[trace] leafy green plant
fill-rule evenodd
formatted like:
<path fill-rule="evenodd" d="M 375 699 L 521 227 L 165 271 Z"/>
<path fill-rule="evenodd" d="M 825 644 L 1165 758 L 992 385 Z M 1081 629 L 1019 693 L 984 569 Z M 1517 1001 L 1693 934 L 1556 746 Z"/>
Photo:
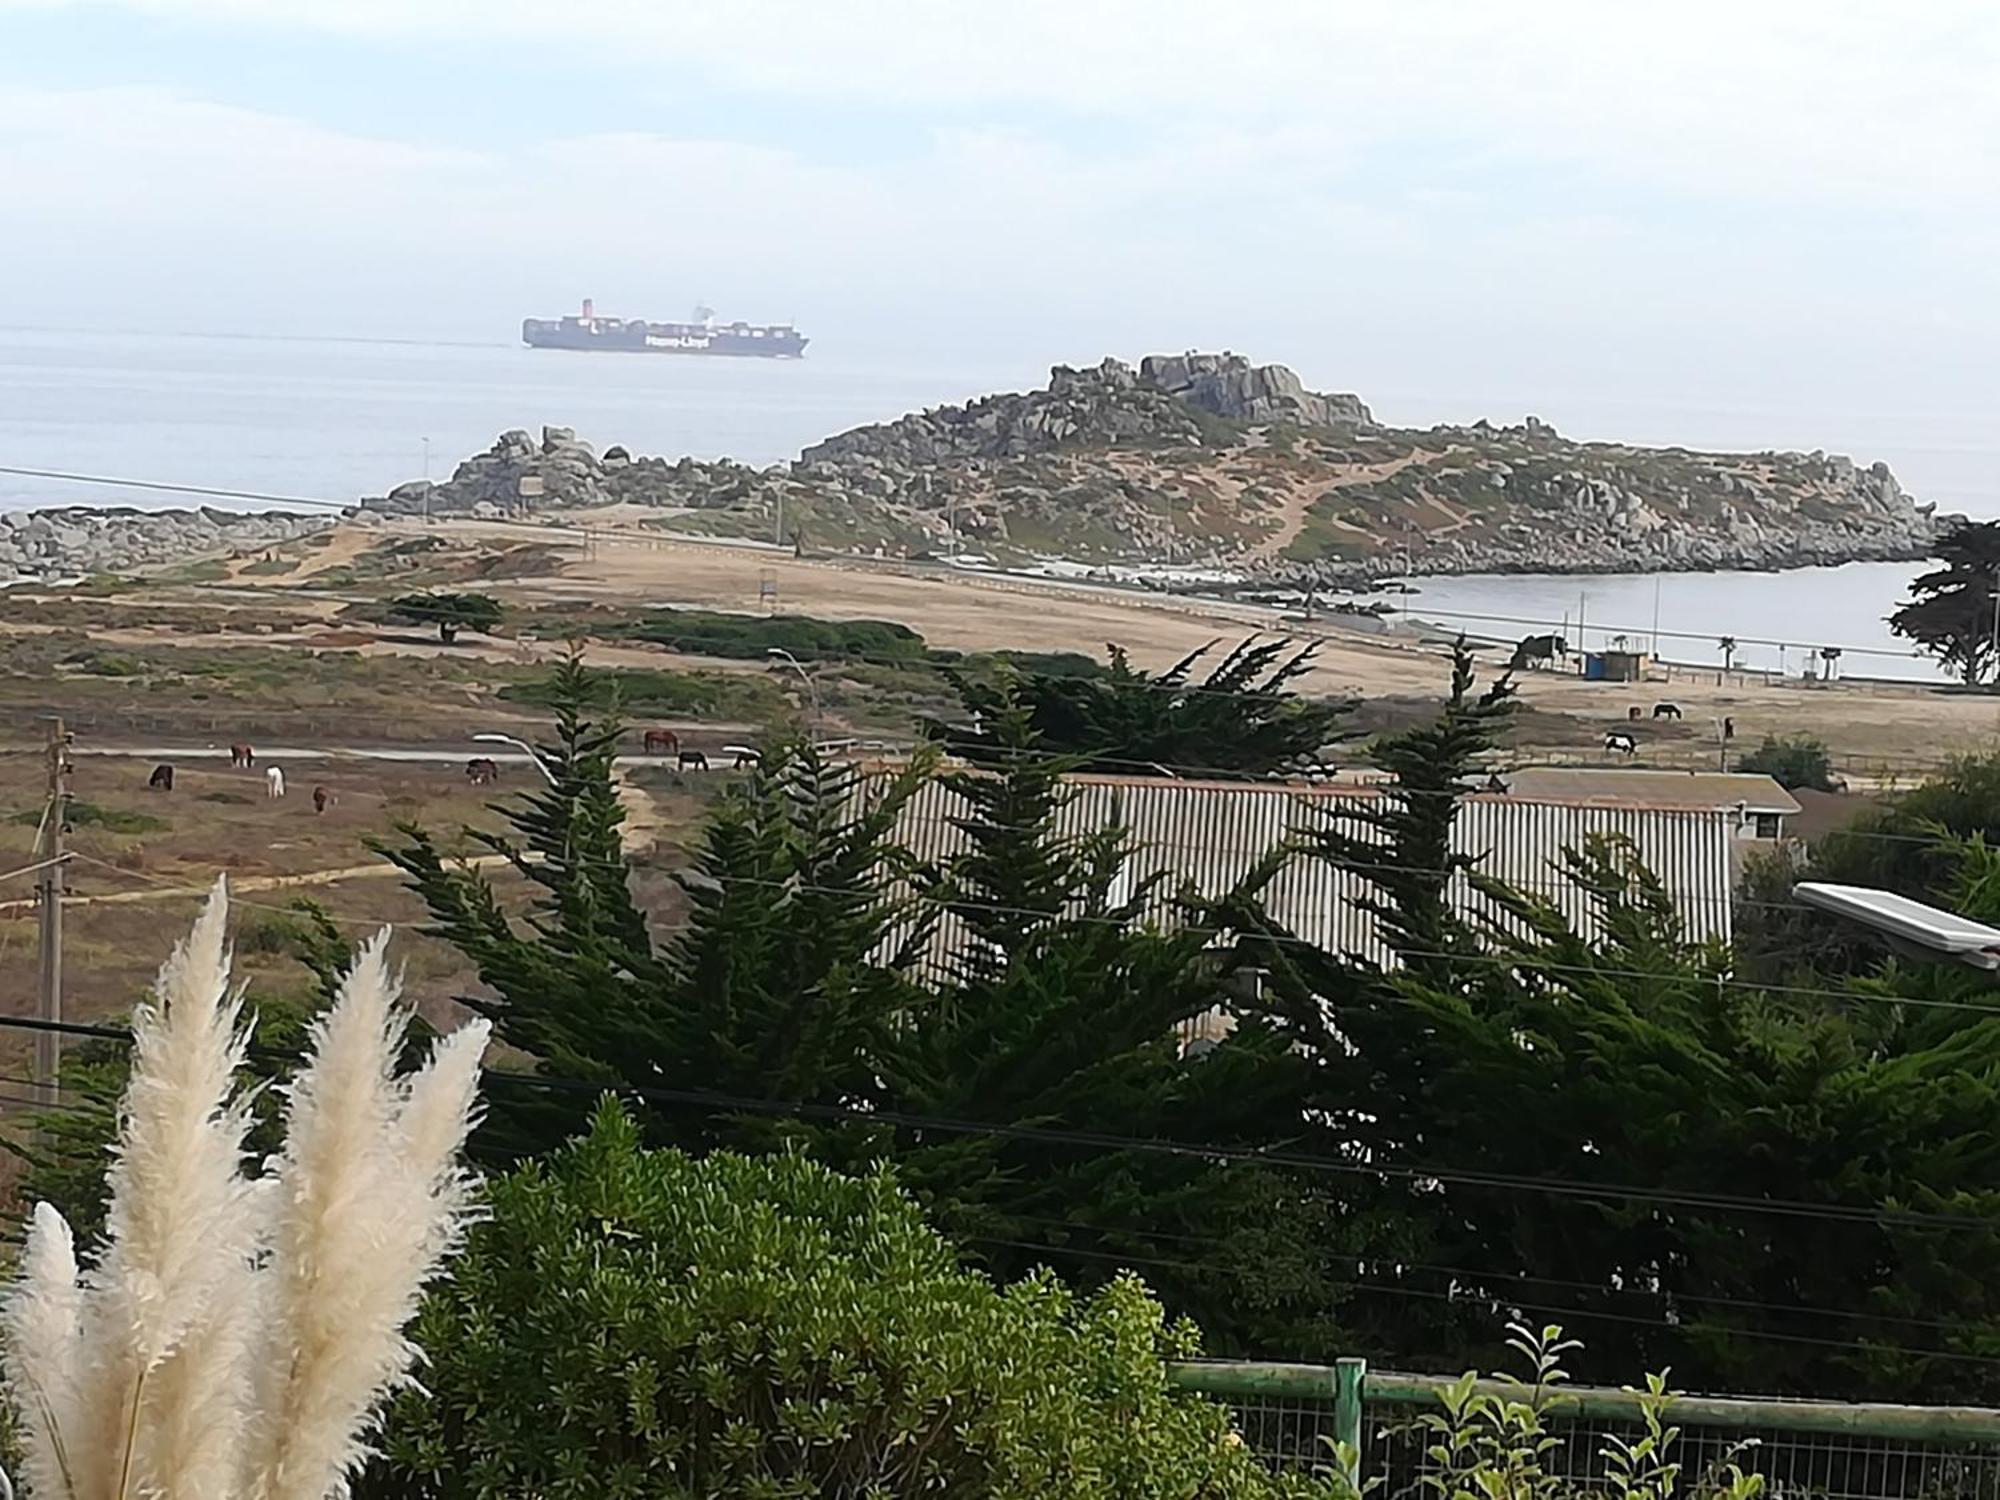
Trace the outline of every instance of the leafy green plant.
<path fill-rule="evenodd" d="M 697 610 L 666 611 L 622 632 L 634 638 L 653 642 L 680 653 L 760 660 L 773 650 L 785 650 L 805 662 L 861 658 L 875 660 L 923 660 L 927 653 L 923 636 L 903 625 L 879 620 L 834 621 L 794 615 L 756 616 Z"/>
<path fill-rule="evenodd" d="M 410 623 L 436 628 L 443 644 L 453 644 L 462 629 L 488 634 L 502 621 L 503 609 L 499 601 L 491 596 L 478 593 L 424 593 L 404 596 L 393 601 L 390 610 L 391 617 Z"/>
<path fill-rule="evenodd" d="M 98 828 L 110 833 L 136 835 L 163 831 L 171 826 L 166 820 L 141 812 L 108 807 L 82 799 L 71 799 L 67 809 L 67 821 L 72 828 Z M 17 826 L 38 827 L 44 815 L 41 808 L 31 808 L 14 813 L 11 819 Z"/>
<path fill-rule="evenodd" d="M 427 1357 L 422 1391 L 410 1390 L 391 1411 L 379 1493 L 439 1500 L 627 1500 L 668 1495 L 956 1500 L 1080 1500 L 1114 1496 L 1233 1500 L 1342 1495 L 1338 1479 L 1270 1476 L 1234 1433 L 1226 1409 L 1170 1387 L 1165 1363 L 1194 1352 L 1194 1330 L 1172 1322 L 1133 1278 L 1079 1296 L 1044 1272 L 1004 1288 L 967 1269 L 886 1172 L 847 1177 L 792 1153 L 754 1158 L 643 1150 L 637 1124 L 607 1100 L 585 1138 L 491 1186 L 489 1220 L 474 1230 L 455 1276 L 432 1295 L 416 1330 Z"/>
<path fill-rule="evenodd" d="M 1757 749 L 1742 757 L 1737 768 L 1742 772 L 1767 774 L 1788 790 L 1806 789 L 1829 793 L 1836 788 L 1828 747 L 1823 741 L 1806 734 L 1787 737 L 1767 736 Z"/>
<path fill-rule="evenodd" d="M 1557 1431 L 1567 1376 L 1561 1358 L 1582 1344 L 1565 1338 L 1560 1324 L 1535 1328 L 1510 1322 L 1506 1344 L 1521 1355 L 1529 1371 L 1525 1377 L 1503 1372 L 1485 1381 L 1469 1370 L 1440 1392 L 1441 1410 L 1419 1414 L 1403 1431 L 1422 1440 L 1424 1465 L 1416 1481 L 1419 1491 L 1442 1500 L 1579 1500 L 1585 1496 L 1619 1500 L 1752 1500 L 1766 1491 L 1762 1477 L 1744 1472 L 1737 1460 L 1748 1444 L 1737 1444 L 1688 1485 L 1678 1453 L 1681 1431 L 1666 1420 L 1674 1397 L 1664 1374 L 1650 1374 L 1643 1389 L 1633 1391 L 1641 1411 L 1637 1435 L 1609 1434 L 1597 1454 L 1604 1470 L 1598 1480 L 1568 1474 L 1552 1459 L 1565 1445 Z"/>

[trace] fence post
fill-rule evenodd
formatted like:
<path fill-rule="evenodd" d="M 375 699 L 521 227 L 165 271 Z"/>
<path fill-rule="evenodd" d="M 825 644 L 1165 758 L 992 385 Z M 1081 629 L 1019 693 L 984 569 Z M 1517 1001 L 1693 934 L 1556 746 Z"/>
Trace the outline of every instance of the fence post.
<path fill-rule="evenodd" d="M 1363 1483 L 1364 1455 L 1362 1445 L 1362 1420 L 1367 1367 L 1366 1360 L 1359 1358 L 1338 1358 L 1335 1366 L 1334 1441 L 1351 1455 L 1351 1470 L 1347 1477 L 1358 1494 Z"/>

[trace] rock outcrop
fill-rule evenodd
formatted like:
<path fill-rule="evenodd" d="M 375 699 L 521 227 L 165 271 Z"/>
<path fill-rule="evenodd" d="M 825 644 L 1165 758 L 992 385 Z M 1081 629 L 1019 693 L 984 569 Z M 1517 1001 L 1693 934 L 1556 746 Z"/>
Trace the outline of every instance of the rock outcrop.
<path fill-rule="evenodd" d="M 278 512 L 236 512 L 211 509 L 147 511 L 125 508 L 72 507 L 0 514 L 0 579 L 122 572 L 221 551 L 238 551 L 279 544 L 333 525 L 335 516 Z"/>
<path fill-rule="evenodd" d="M 1243 356 L 1189 353 L 1181 356 L 1149 356 L 1140 363 L 1139 378 L 1144 384 L 1173 395 L 1193 406 L 1231 420 L 1254 424 L 1291 423 L 1309 427 L 1373 426 L 1373 417 L 1359 397 L 1351 394 L 1327 395 L 1308 391 L 1295 373 L 1281 365 L 1252 366 Z"/>
<path fill-rule="evenodd" d="M 1086 563 L 1218 566 L 1255 579 L 1351 582 L 1390 572 L 1575 571 L 1760 568 L 1925 555 L 1937 522 L 1879 464 L 1866 468 L 1823 453 L 1721 454 L 1570 441 L 1540 419 L 1411 430 L 1382 427 L 1357 397 L 1310 392 L 1292 371 L 1230 354 L 1185 354 L 1053 370 L 1046 388 L 922 411 L 827 438 L 790 463 L 757 470 L 734 462 L 633 456 L 621 446 L 599 454 L 567 428 L 509 432 L 439 485 L 408 484 L 363 505 L 385 513 L 505 514 L 629 504 L 651 507 L 668 530 L 794 540 L 824 551 L 980 552 L 1006 562 L 1053 556 Z"/>

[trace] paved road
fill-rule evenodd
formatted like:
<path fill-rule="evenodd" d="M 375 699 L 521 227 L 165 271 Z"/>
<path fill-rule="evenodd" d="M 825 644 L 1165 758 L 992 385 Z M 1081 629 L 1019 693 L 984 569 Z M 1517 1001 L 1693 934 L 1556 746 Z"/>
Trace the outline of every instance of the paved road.
<path fill-rule="evenodd" d="M 258 763 L 354 759 L 401 763 L 461 765 L 471 758 L 487 758 L 501 764 L 527 765 L 530 758 L 520 751 L 482 744 L 469 744 L 462 747 L 406 748 L 360 746 L 270 747 L 260 744 L 254 749 Z M 78 744 L 73 753 L 84 756 L 182 762 L 204 760 L 228 760 L 230 752 L 226 746 L 118 746 Z M 616 766 L 672 766 L 672 757 L 636 755 L 616 757 Z M 709 750 L 718 762 L 737 748 L 733 745 Z"/>

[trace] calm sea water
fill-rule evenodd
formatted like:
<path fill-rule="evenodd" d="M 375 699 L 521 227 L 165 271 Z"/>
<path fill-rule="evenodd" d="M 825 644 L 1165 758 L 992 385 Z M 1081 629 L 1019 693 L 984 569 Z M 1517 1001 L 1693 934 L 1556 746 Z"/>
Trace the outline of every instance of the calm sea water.
<path fill-rule="evenodd" d="M 246 338 L 0 329 L 0 465 L 206 486 L 345 504 L 426 473 L 439 478 L 506 428 L 569 425 L 590 441 L 666 455 L 729 456 L 760 466 L 794 456 L 804 446 L 850 426 L 990 391 L 1037 385 L 1045 371 L 1011 366 L 895 367 L 817 352 L 803 361 L 683 359 L 527 350 L 517 345 Z M 1799 669 L 1805 648 L 1842 645 L 1851 675 L 1932 676 L 1881 623 L 1917 569 L 1907 565 L 1858 565 L 1775 574 L 1558 577 L 1519 576 L 1424 580 L 1411 610 L 1501 636 L 1561 627 L 1597 646 L 1616 634 L 1651 645 L 1657 620 L 1664 655 L 1705 664 L 1719 660 L 1715 638 L 1734 634 L 1749 665 Z M 1978 513 L 1993 513 L 1993 456 L 1982 426 L 1941 430 L 1932 412 L 1911 415 L 1908 432 L 1870 432 L 1862 457 L 1888 456 L 1911 489 Z M 1673 436 L 1648 430 L 1641 414 L 1586 407 L 1576 417 L 1636 438 L 1748 447 L 1794 435 L 1774 418 L 1744 413 L 1681 413 Z M 0 475 L 0 510 L 78 503 L 162 507 L 195 503 L 185 496 Z M 1377 405 L 1390 421 L 1429 422 L 1465 412 L 1405 398 Z"/>
<path fill-rule="evenodd" d="M 1693 573 L 1646 575 L 1489 575 L 1416 580 L 1417 593 L 1389 601 L 1418 617 L 1505 639 L 1550 630 L 1595 650 L 1623 635 L 1631 648 L 1652 651 L 1672 661 L 1719 667 L 1721 637 L 1736 639 L 1735 661 L 1747 667 L 1799 674 L 1821 647 L 1841 647 L 1840 671 L 1846 675 L 1937 680 L 1937 669 L 1887 630 L 1884 617 L 1905 598 L 1908 585 L 1927 565 L 1906 563 L 1863 563 L 1771 573 Z"/>
<path fill-rule="evenodd" d="M 531 350 L 514 344 L 465 345 L 76 333 L 0 329 L 0 464 L 348 502 L 424 474 L 426 438 L 436 478 L 507 429 L 565 425 L 602 447 L 619 442 L 638 452 L 736 458 L 759 466 L 796 456 L 801 447 L 854 425 L 1036 379 L 1036 370 L 884 367 L 817 356 L 800 361 L 691 359 Z M 181 497 L 0 475 L 0 510 L 70 503 L 125 504 L 155 508 L 191 503 Z"/>

